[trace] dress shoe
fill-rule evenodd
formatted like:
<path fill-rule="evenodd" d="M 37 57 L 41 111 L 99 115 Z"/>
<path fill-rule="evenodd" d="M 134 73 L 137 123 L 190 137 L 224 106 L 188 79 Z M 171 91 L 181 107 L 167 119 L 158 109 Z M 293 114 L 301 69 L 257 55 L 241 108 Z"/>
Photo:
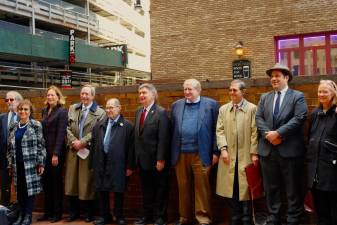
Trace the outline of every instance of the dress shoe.
<path fill-rule="evenodd" d="M 91 215 L 87 215 L 84 217 L 84 221 L 88 223 L 94 221 L 94 217 Z"/>
<path fill-rule="evenodd" d="M 103 217 L 99 217 L 98 219 L 94 220 L 93 224 L 96 225 L 105 225 L 106 223 Z"/>
<path fill-rule="evenodd" d="M 157 218 L 154 224 L 155 225 L 166 225 L 166 223 L 162 218 L 158 218 L 158 220 Z"/>
<path fill-rule="evenodd" d="M 24 218 L 23 213 L 20 212 L 19 216 L 18 217 L 14 223 L 11 225 L 21 225 L 21 223 Z"/>
<path fill-rule="evenodd" d="M 117 225 L 126 225 L 127 224 L 125 219 L 123 218 L 117 218 L 116 221 Z"/>
<path fill-rule="evenodd" d="M 79 215 L 77 214 L 71 214 L 66 218 L 66 222 L 72 222 L 78 219 L 79 217 Z"/>
<path fill-rule="evenodd" d="M 143 217 L 139 219 L 134 222 L 134 225 L 141 225 L 152 224 L 153 222 L 153 220 L 147 217 Z"/>
<path fill-rule="evenodd" d="M 61 220 L 62 218 L 62 216 L 60 215 L 56 215 L 54 216 L 50 219 L 51 224 L 52 223 L 55 223 Z"/>
<path fill-rule="evenodd" d="M 32 221 L 32 215 L 30 214 L 25 214 L 24 218 L 21 224 L 22 225 L 31 225 Z"/>

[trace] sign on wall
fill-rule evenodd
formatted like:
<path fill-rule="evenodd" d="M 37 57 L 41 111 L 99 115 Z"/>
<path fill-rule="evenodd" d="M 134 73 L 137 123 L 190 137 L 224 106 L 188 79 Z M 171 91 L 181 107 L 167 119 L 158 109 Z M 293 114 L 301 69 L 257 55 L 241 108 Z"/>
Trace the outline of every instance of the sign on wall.
<path fill-rule="evenodd" d="M 64 71 L 63 75 L 62 73 L 61 76 L 61 88 L 66 89 L 72 88 L 72 82 L 71 71 Z"/>
<path fill-rule="evenodd" d="M 75 30 L 71 29 L 69 33 L 69 64 L 74 64 L 76 62 L 75 49 Z"/>
<path fill-rule="evenodd" d="M 125 44 L 121 44 L 123 45 L 114 45 L 109 48 L 109 49 L 121 52 L 122 54 L 122 58 L 121 60 L 124 67 L 125 67 L 128 62 L 127 47 L 127 45 Z"/>
<path fill-rule="evenodd" d="M 252 77 L 251 76 L 251 62 L 248 60 L 236 60 L 232 62 L 232 71 L 233 79 L 248 78 Z"/>

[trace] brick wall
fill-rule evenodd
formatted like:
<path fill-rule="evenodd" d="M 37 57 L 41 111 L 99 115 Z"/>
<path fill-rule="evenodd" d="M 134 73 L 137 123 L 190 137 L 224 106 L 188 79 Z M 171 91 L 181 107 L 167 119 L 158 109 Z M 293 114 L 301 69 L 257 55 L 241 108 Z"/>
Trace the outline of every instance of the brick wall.
<path fill-rule="evenodd" d="M 107 99 L 114 97 L 119 98 L 123 107 L 123 114 L 133 122 L 134 117 L 134 113 L 139 105 L 138 104 L 137 86 L 122 87 L 102 88 L 97 89 L 97 100 L 99 104 L 104 106 Z M 125 213 L 127 217 L 132 218 L 141 215 L 142 207 L 140 184 L 137 172 L 131 179 L 129 184 L 128 191 L 126 194 Z M 319 80 L 328 77 L 322 76 L 315 77 L 296 77 L 292 82 L 291 86 L 296 89 L 304 92 L 310 109 L 311 109 L 317 104 L 317 84 Z M 155 84 L 158 90 L 159 96 L 159 104 L 169 110 L 170 105 L 176 100 L 183 97 L 182 87 L 182 83 L 169 83 L 167 84 Z M 230 81 L 208 82 L 202 82 L 203 89 L 202 94 L 208 96 L 217 100 L 221 105 L 229 101 L 228 92 L 228 88 Z M 270 90 L 269 79 L 251 79 L 246 81 L 248 88 L 246 98 L 253 103 L 257 104 L 261 94 Z M 176 181 L 173 169 L 171 175 L 171 180 L 169 208 L 169 218 L 172 220 L 178 218 L 178 195 Z M 44 97 L 45 93 L 41 91 L 20 91 L 25 98 L 29 98 L 33 103 L 36 109 L 33 117 L 40 119 L 40 112 L 43 106 Z M 212 204 L 215 220 L 224 222 L 227 218 L 227 209 L 225 205 L 224 199 L 213 194 L 212 200 Z M 64 93 L 67 97 L 67 106 L 79 101 L 79 89 L 65 90 Z M 213 190 L 215 189 L 215 184 L 216 168 L 213 168 L 211 181 Z M 42 197 L 37 199 L 37 210 L 40 210 L 42 206 Z M 4 112 L 6 108 L 4 101 L 0 101 L 0 112 Z M 5 91 L 0 91 L 0 98 L 5 97 Z M 331 76 L 328 78 L 337 80 L 337 76 Z"/>
<path fill-rule="evenodd" d="M 245 49 L 245 57 L 252 62 L 252 77 L 263 77 L 265 70 L 275 63 L 275 36 L 299 34 L 337 30 L 337 15 L 335 11 L 337 1 L 319 0 L 304 0 L 300 1 L 294 0 L 252 0 L 248 1 L 242 0 L 205 0 L 167 0 L 165 1 L 151 1 L 151 29 L 152 57 L 151 61 L 152 75 L 153 80 L 179 80 L 193 77 L 204 81 L 208 79 L 212 81 L 230 78 L 232 73 L 232 61 L 237 59 L 233 48 L 238 41 L 243 41 Z"/>

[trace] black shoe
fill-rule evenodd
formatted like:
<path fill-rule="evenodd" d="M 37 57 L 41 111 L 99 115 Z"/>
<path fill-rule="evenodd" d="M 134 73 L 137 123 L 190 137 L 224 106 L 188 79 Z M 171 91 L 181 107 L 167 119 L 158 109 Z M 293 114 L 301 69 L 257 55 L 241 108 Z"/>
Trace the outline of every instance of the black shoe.
<path fill-rule="evenodd" d="M 105 225 L 106 223 L 103 217 L 99 217 L 98 219 L 94 220 L 93 224 L 96 225 Z"/>
<path fill-rule="evenodd" d="M 116 221 L 117 225 L 126 225 L 127 224 L 125 219 L 123 218 L 117 218 Z"/>
<path fill-rule="evenodd" d="M 158 220 L 157 218 L 154 224 L 155 225 L 166 225 L 166 223 L 162 218 L 158 218 Z"/>
<path fill-rule="evenodd" d="M 56 215 L 54 216 L 50 219 L 51 224 L 52 223 L 55 223 L 61 220 L 62 218 L 62 216 L 60 215 Z"/>
<path fill-rule="evenodd" d="M 22 222 L 24 218 L 23 213 L 20 212 L 20 213 L 18 217 L 12 225 L 21 225 Z"/>
<path fill-rule="evenodd" d="M 72 214 L 74 213 L 70 214 L 66 219 L 66 222 L 72 222 L 78 219 L 79 217 L 79 215 L 77 214 Z"/>
<path fill-rule="evenodd" d="M 153 222 L 153 220 L 147 217 L 143 217 L 139 219 L 134 222 L 134 225 L 141 225 L 152 224 Z"/>
<path fill-rule="evenodd" d="M 32 221 L 32 215 L 30 214 L 25 214 L 24 218 L 21 224 L 22 225 L 31 225 Z"/>
<path fill-rule="evenodd" d="M 84 221 L 88 223 L 94 221 L 94 217 L 91 215 L 87 215 L 84 217 Z"/>

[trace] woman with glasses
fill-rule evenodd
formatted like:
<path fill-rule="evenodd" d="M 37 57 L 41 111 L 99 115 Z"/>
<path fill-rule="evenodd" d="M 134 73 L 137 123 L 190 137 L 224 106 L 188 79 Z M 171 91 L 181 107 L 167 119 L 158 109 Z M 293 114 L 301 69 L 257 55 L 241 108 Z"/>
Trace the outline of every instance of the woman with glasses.
<path fill-rule="evenodd" d="M 12 124 L 9 129 L 8 146 L 8 151 L 7 155 L 8 163 L 8 167 L 14 178 L 14 182 L 16 186 L 17 198 L 20 208 L 20 212 L 19 216 L 13 225 L 29 225 L 32 221 L 32 215 L 34 196 L 42 191 L 41 176 L 44 171 L 46 152 L 41 123 L 30 118 L 33 107 L 29 100 L 22 100 L 18 105 L 19 121 Z"/>
<path fill-rule="evenodd" d="M 328 80 L 321 80 L 318 87 L 318 96 L 319 106 L 313 110 L 310 121 L 309 134 L 309 142 L 307 154 L 308 176 L 308 186 L 312 191 L 314 199 L 314 203 L 318 219 L 318 225 L 328 225 L 337 224 L 337 119 L 336 106 L 337 88 L 335 82 Z"/>
<path fill-rule="evenodd" d="M 62 219 L 63 191 L 63 183 L 62 174 L 65 151 L 65 142 L 68 114 L 67 110 L 63 107 L 65 103 L 65 99 L 62 94 L 59 88 L 55 86 L 50 86 L 46 93 L 45 107 L 42 111 L 42 120 L 43 134 L 45 141 L 47 154 L 45 172 L 42 178 L 44 193 L 44 213 L 42 217 L 38 218 L 38 221 L 48 220 L 53 223 Z"/>

